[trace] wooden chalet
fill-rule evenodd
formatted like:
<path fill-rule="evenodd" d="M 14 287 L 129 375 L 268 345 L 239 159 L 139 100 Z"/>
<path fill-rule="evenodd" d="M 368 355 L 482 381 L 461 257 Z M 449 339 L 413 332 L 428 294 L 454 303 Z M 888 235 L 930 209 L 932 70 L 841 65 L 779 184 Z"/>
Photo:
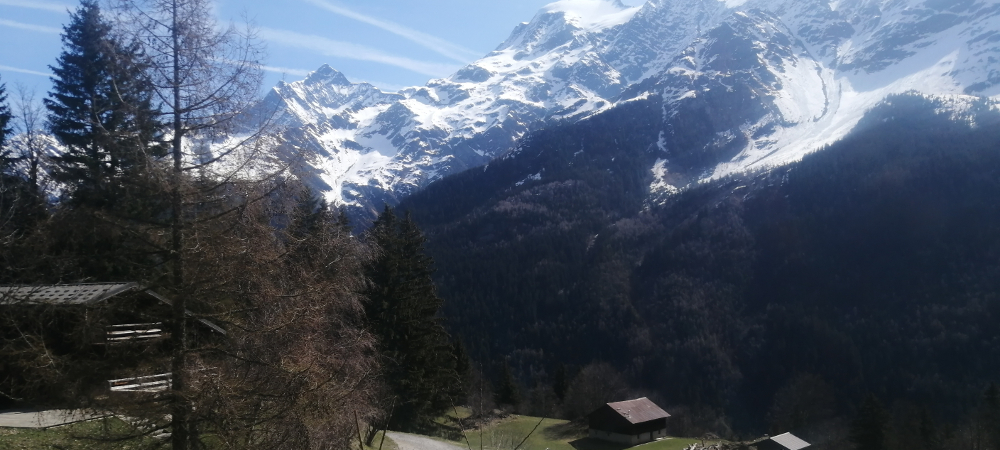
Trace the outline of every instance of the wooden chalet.
<path fill-rule="evenodd" d="M 588 415 L 589 429 L 589 437 L 622 444 L 635 445 L 656 440 L 666 436 L 666 419 L 671 416 L 647 398 L 643 397 L 638 399 L 608 403 L 595 410 Z"/>
<path fill-rule="evenodd" d="M 0 337 L 4 345 L 4 354 L 0 361 L 0 379 L 11 385 L 0 387 L 11 392 L 21 392 L 30 398 L 42 398 L 51 402 L 60 402 L 58 385 L 46 385 L 33 371 L 32 359 L 37 357 L 37 350 L 30 343 L 42 343 L 49 354 L 72 367 L 80 376 L 71 381 L 91 395 L 105 395 L 110 392 L 160 392 L 170 388 L 169 360 L 171 301 L 161 295 L 136 283 L 87 283 L 77 284 L 0 286 Z M 201 319 L 191 319 L 189 340 L 200 341 L 224 337 L 227 333 L 214 323 Z"/>
<path fill-rule="evenodd" d="M 809 446 L 812 445 L 790 433 L 785 433 L 757 442 L 754 446 L 759 450 L 800 450 Z"/>

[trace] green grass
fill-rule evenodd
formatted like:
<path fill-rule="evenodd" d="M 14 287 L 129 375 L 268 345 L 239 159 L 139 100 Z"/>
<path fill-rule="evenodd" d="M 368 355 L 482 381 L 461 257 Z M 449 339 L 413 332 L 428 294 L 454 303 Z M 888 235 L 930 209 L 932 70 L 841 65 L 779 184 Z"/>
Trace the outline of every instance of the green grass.
<path fill-rule="evenodd" d="M 377 433 L 372 445 L 373 446 L 365 446 L 364 449 L 367 450 L 378 450 L 381 443 L 382 445 L 382 450 L 398 450 L 398 446 L 396 444 L 390 437 L 385 437 L 384 444 L 382 441 L 383 433 L 381 431 Z"/>
<path fill-rule="evenodd" d="M 9 428 L 0 428 L 0 450 L 42 450 L 63 449 L 86 450 L 133 450 L 157 448 L 170 448 L 162 442 L 147 438 L 128 442 L 114 442 L 101 438 L 104 434 L 104 424 L 99 421 L 79 423 L 45 429 Z M 124 429 L 126 423 L 113 418 L 108 420 L 107 426 L 114 428 Z M 387 437 L 381 450 L 398 450 L 397 444 Z M 376 437 L 371 447 L 366 446 L 364 450 L 378 450 L 382 435 L 381 431 Z M 352 448 L 357 448 L 357 441 L 355 440 Z"/>
<path fill-rule="evenodd" d="M 510 450 L 519 444 L 534 428 L 538 426 L 518 450 L 622 450 L 630 447 L 626 445 L 607 442 L 586 437 L 588 433 L 587 426 L 562 420 L 523 416 L 513 416 L 483 428 L 481 440 L 479 430 L 467 430 L 468 444 L 462 437 L 451 441 L 463 447 L 471 446 L 472 450 L 479 450 L 481 443 L 483 450 Z M 680 450 L 701 440 L 684 438 L 669 438 L 633 447 L 637 450 Z"/>
<path fill-rule="evenodd" d="M 122 442 L 115 442 L 105 438 L 109 432 L 120 432 L 129 427 L 126 423 L 116 418 L 108 418 L 43 429 L 9 428 L 0 428 L 0 449 L 5 450 L 77 449 L 84 450 L 133 450 L 151 448 L 151 444 L 159 443 L 151 438 L 145 438 Z"/>

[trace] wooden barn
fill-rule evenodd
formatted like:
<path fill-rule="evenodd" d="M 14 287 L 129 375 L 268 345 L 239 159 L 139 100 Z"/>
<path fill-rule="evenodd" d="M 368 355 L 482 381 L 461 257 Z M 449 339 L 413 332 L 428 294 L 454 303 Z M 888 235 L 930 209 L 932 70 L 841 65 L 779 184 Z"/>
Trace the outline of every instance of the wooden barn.
<path fill-rule="evenodd" d="M 809 446 L 810 444 L 790 433 L 785 433 L 757 442 L 754 446 L 759 450 L 800 450 Z"/>
<path fill-rule="evenodd" d="M 635 445 L 652 441 L 666 436 L 666 419 L 671 416 L 647 398 L 643 397 L 638 399 L 608 403 L 595 410 L 588 415 L 589 429 L 589 437 L 622 444 Z"/>
<path fill-rule="evenodd" d="M 171 302 L 166 298 L 135 283 L 88 283 L 78 284 L 0 286 L 0 375 L 0 391 L 18 393 L 22 397 L 50 403 L 63 404 L 73 399 L 69 396 L 85 393 L 90 396 L 105 395 L 110 392 L 158 392 L 168 389 L 170 384 L 169 362 L 165 357 L 170 351 L 169 319 L 172 314 Z M 191 320 L 189 340 L 197 341 L 222 338 L 226 333 L 222 328 L 206 320 Z M 60 372 L 69 371 L 75 375 L 69 382 L 37 363 L 43 356 L 53 361 L 51 367 L 61 367 Z M 0 395 L 0 404 L 11 402 L 5 401 Z"/>

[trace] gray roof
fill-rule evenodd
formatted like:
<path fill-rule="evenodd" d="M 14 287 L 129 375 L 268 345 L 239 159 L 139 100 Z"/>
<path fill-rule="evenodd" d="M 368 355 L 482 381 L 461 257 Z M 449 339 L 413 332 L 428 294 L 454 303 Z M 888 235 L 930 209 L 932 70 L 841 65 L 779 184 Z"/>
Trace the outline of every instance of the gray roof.
<path fill-rule="evenodd" d="M 139 289 L 137 283 L 84 283 L 78 284 L 41 285 L 37 286 L 0 286 L 0 302 L 4 303 L 13 302 L 59 305 L 80 305 L 97 303 L 117 295 L 121 293 Z"/>
<path fill-rule="evenodd" d="M 84 305 L 98 303 L 125 292 L 142 291 L 168 305 L 173 304 L 170 300 L 149 289 L 144 289 L 134 282 L 125 283 L 88 283 L 45 285 L 30 286 L 26 285 L 8 286 L 0 286 L 0 305 L 19 302 L 34 304 L 65 305 Z M 228 334 L 221 327 L 205 319 L 196 319 L 202 324 L 223 335 Z M 187 316 L 194 316 L 190 310 L 186 310 Z"/>
<path fill-rule="evenodd" d="M 785 433 L 769 438 L 773 441 L 790 450 L 799 450 L 811 445 L 790 433 Z"/>
<path fill-rule="evenodd" d="M 671 416 L 654 403 L 645 397 L 626 401 L 606 403 L 619 414 L 633 424 L 636 424 L 658 419 L 670 417 Z"/>

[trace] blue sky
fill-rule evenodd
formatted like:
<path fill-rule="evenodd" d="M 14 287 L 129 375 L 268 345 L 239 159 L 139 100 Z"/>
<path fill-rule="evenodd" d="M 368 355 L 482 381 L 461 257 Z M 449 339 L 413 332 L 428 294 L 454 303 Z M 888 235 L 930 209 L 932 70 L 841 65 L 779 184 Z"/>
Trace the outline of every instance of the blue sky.
<path fill-rule="evenodd" d="M 217 20 L 242 22 L 244 16 L 256 24 L 268 50 L 266 79 L 263 88 L 269 88 L 280 80 L 296 81 L 325 63 L 344 73 L 353 81 L 368 81 L 386 90 L 424 84 L 428 79 L 446 76 L 490 51 L 502 42 L 519 22 L 529 21 L 537 11 L 550 0 L 215 0 Z M 49 88 L 48 65 L 53 64 L 61 49 L 59 33 L 68 19 L 67 9 L 75 9 L 77 3 L 65 0 L 0 0 L 0 77 L 12 95 L 18 83 L 35 92 L 37 98 L 43 97 Z M 625 0 L 626 4 L 639 5 L 642 0 Z"/>

